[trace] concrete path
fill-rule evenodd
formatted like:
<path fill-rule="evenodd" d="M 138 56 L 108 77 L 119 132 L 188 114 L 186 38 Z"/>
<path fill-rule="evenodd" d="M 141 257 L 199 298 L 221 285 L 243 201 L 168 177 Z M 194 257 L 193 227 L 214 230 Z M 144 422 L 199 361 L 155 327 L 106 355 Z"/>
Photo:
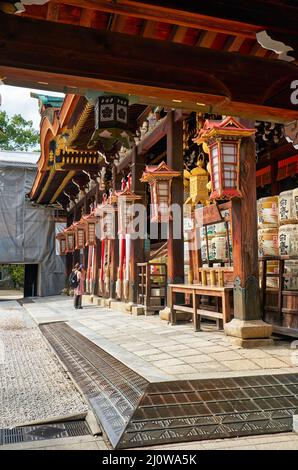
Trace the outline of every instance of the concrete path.
<path fill-rule="evenodd" d="M 81 310 L 75 310 L 72 305 L 72 300 L 67 297 L 61 296 L 49 298 L 35 299 L 33 303 L 23 304 L 36 323 L 67 321 L 70 326 L 150 381 L 228 377 L 298 372 L 298 363 L 297 350 L 291 348 L 291 340 L 276 340 L 273 346 L 253 349 L 243 349 L 230 343 L 223 333 L 208 326 L 202 332 L 194 332 L 191 323 L 172 326 L 160 320 L 158 316 L 134 316 L 128 313 L 108 309 L 90 304 Z"/>

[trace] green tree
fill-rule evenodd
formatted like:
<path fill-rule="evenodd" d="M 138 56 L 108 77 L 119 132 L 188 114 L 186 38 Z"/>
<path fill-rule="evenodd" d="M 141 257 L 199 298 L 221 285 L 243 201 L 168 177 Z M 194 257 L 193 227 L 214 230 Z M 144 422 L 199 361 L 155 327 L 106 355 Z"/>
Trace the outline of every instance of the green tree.
<path fill-rule="evenodd" d="M 14 285 L 14 288 L 19 288 L 24 286 L 24 274 L 25 272 L 24 265 L 8 265 L 8 270 Z"/>
<path fill-rule="evenodd" d="M 0 111 L 0 130 L 3 132 L 0 132 L 0 149 L 10 151 L 18 151 L 39 150 L 39 132 L 33 128 L 33 123 L 31 120 L 27 121 L 19 114 L 14 115 L 10 119 L 5 111 Z"/>

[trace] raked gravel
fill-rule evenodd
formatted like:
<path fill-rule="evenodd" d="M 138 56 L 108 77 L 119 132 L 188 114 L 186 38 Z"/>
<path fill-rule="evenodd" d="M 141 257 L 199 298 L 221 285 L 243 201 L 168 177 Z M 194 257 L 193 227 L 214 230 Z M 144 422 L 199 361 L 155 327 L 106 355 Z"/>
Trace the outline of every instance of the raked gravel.
<path fill-rule="evenodd" d="M 87 406 L 53 353 L 39 330 L 31 320 L 28 313 L 15 301 L 0 302 L 0 428 L 10 428 L 30 422 L 57 419 L 67 416 L 87 412 Z"/>

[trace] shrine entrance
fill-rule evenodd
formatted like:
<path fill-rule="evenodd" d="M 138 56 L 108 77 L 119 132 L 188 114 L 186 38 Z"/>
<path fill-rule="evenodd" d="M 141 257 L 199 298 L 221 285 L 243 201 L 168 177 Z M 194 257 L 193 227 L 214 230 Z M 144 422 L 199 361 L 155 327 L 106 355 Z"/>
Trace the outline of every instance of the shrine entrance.
<path fill-rule="evenodd" d="M 26 265 L 25 266 L 24 287 L 24 298 L 37 296 L 38 278 L 38 264 L 28 264 Z"/>

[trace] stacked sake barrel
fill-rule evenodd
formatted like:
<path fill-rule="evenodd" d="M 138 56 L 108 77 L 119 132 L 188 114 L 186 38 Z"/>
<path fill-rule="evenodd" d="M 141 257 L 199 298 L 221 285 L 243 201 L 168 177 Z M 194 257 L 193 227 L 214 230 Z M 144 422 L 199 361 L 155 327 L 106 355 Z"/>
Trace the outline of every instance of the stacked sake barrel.
<path fill-rule="evenodd" d="M 258 248 L 259 256 L 279 256 L 278 241 L 278 228 L 279 224 L 278 219 L 278 196 L 273 196 L 258 200 L 257 204 L 258 226 Z M 272 260 L 267 262 L 267 274 L 278 274 L 278 261 Z M 278 289 L 278 277 L 267 277 L 267 288 Z"/>
<path fill-rule="evenodd" d="M 208 245 L 209 261 L 225 261 L 228 259 L 227 244 L 227 239 L 225 223 L 224 222 L 216 224 L 211 224 L 207 226 L 207 239 L 205 228 L 201 228 L 200 234 L 201 242 L 201 252 L 203 264 L 207 262 L 207 242 L 208 240 Z M 230 233 L 230 242 L 231 240 L 231 231 Z"/>
<path fill-rule="evenodd" d="M 283 192 L 278 196 L 274 196 L 261 199 L 258 202 L 258 242 L 259 256 L 271 256 L 286 255 L 291 256 L 298 255 L 298 188 L 293 191 L 287 191 Z M 298 272 L 298 260 L 285 260 L 285 273 L 293 274 Z M 298 288 L 298 279 L 294 278 L 285 278 L 285 289 L 294 289 Z M 278 272 L 278 262 L 273 260 L 267 262 L 267 274 L 273 274 Z M 267 280 L 267 286 L 273 288 L 278 286 L 278 279 L 270 276 Z"/>
<path fill-rule="evenodd" d="M 257 211 L 258 219 L 258 246 L 259 256 L 279 256 L 278 241 L 278 229 L 279 225 L 278 216 L 278 210 L 279 204 L 278 196 L 270 196 L 272 197 L 263 198 L 258 201 Z"/>
<path fill-rule="evenodd" d="M 298 255 L 298 213 L 297 208 L 295 203 L 295 199 L 298 196 L 297 189 L 293 191 L 288 191 L 280 193 L 279 200 L 279 251 L 280 255 L 287 255 L 291 256 Z"/>
<path fill-rule="evenodd" d="M 294 191 L 287 191 L 280 193 L 279 200 L 279 255 L 298 256 L 298 187 Z M 294 274 L 298 274 L 298 260 L 285 260 L 285 273 Z M 286 277 L 284 281 L 284 287 L 289 290 L 298 289 L 298 277 Z"/>

